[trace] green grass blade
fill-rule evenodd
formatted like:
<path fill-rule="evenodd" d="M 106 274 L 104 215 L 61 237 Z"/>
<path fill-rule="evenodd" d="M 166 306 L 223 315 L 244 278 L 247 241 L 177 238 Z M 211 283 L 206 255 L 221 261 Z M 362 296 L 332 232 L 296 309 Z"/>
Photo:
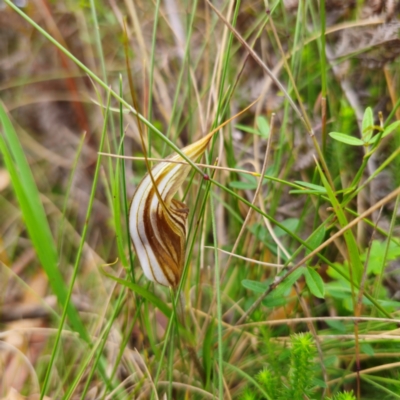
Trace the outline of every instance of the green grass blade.
<path fill-rule="evenodd" d="M 220 274 L 220 270 L 218 252 L 217 230 L 216 223 L 216 218 L 215 209 L 212 197 L 210 195 L 210 204 L 214 244 L 215 270 L 215 286 L 217 302 L 217 314 L 218 350 L 218 376 L 219 398 L 224 398 L 223 373 L 223 353 L 222 330 L 222 312 L 221 293 Z"/>
<path fill-rule="evenodd" d="M 361 262 L 357 243 L 351 230 L 349 228 L 343 235 L 346 242 L 349 255 L 350 268 L 354 268 L 354 273 L 353 280 L 355 277 L 355 282 L 358 283 L 361 281 L 361 277 L 363 269 L 363 266 Z M 330 201 L 336 215 L 340 225 L 342 229 L 349 224 L 343 210 L 342 206 L 337 199 L 335 194 L 329 184 L 326 178 L 318 164 L 317 166 L 318 170 L 320 174 L 321 179 L 326 190 Z M 350 269 L 350 277 L 352 276 L 352 272 Z"/>
<path fill-rule="evenodd" d="M 85 223 L 83 229 L 79 246 L 76 257 L 71 279 L 68 290 L 66 302 L 60 322 L 51 357 L 47 370 L 41 394 L 41 400 L 43 397 L 47 388 L 58 347 L 61 338 L 61 334 L 66 319 L 74 285 L 78 272 L 88 229 L 88 223 L 90 219 L 93 204 L 97 186 L 98 179 L 100 171 L 101 160 L 101 156 L 98 156 L 88 205 L 86 214 Z M 99 149 L 101 153 L 105 141 L 107 126 L 107 121 L 109 112 L 110 98 L 111 95 L 109 91 L 107 102 L 107 108 L 105 115 Z M 89 334 L 84 329 L 82 338 L 91 345 Z M 108 386 L 108 381 L 103 369 L 101 369 L 102 374 L 107 386 Z"/>
<path fill-rule="evenodd" d="M 13 126 L 2 104 L 0 102 L 0 118 L 2 126 L 2 134 L 0 137 L 0 150 L 3 155 L 6 166 L 10 174 L 15 193 L 20 206 L 27 230 L 39 260 L 49 280 L 50 285 L 60 304 L 65 307 L 67 296 L 67 289 L 62 276 L 58 268 L 58 256 L 53 236 L 42 204 L 40 199 L 40 195 L 30 168 Z M 77 311 L 72 304 L 68 304 L 67 313 L 70 323 L 74 330 L 78 332 L 82 337 L 86 337 L 86 331 Z"/>

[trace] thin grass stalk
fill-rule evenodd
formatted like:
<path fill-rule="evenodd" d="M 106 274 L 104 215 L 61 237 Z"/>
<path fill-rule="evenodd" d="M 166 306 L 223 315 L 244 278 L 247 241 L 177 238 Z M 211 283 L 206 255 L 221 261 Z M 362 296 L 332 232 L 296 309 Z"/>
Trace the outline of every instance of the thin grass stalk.
<path fill-rule="evenodd" d="M 222 330 L 222 309 L 221 294 L 220 271 L 218 249 L 217 232 L 215 214 L 215 209 L 212 197 L 210 199 L 210 206 L 212 226 L 214 242 L 215 277 L 215 287 L 217 302 L 217 320 L 218 344 L 218 376 L 219 398 L 222 399 L 224 398 L 223 373 L 223 353 Z"/>
<path fill-rule="evenodd" d="M 377 378 L 373 375 L 368 377 L 366 375 L 362 375 L 361 378 L 363 380 L 369 383 L 373 386 L 377 387 L 378 389 L 383 391 L 390 395 L 389 399 L 400 399 L 400 397 L 399 392 L 396 393 L 391 390 L 386 386 L 388 385 L 382 385 L 374 381 L 374 379 L 369 379 L 372 378 Z"/>
<path fill-rule="evenodd" d="M 326 58 L 326 40 L 325 36 L 326 28 L 326 17 L 325 0 L 319 0 L 320 8 L 320 24 L 321 28 L 320 45 L 320 55 L 321 77 L 321 105 L 322 139 L 322 150 L 323 154 L 326 154 L 327 130 L 326 124 L 327 122 L 327 82 L 326 65 L 327 67 Z"/>
<path fill-rule="evenodd" d="M 281 53 L 283 61 L 294 91 L 298 100 L 300 106 L 301 112 L 305 126 L 313 142 L 314 146 L 316 150 L 324 172 L 331 187 L 334 189 L 335 187 L 323 154 L 321 150 L 318 142 L 315 136 L 310 120 L 306 111 L 303 104 L 290 68 L 286 59 L 284 50 L 283 49 L 278 35 L 272 18 L 270 18 L 270 24 L 275 38 Z"/>
<path fill-rule="evenodd" d="M 188 61 L 188 57 L 190 49 L 191 42 L 191 38 L 193 30 L 195 13 L 197 6 L 198 0 L 194 0 L 192 4 L 191 14 L 190 15 L 190 20 L 188 24 L 188 29 L 187 33 L 185 49 L 182 64 L 176 85 L 174 99 L 172 108 L 171 113 L 171 117 L 167 129 L 165 136 L 169 138 L 174 121 L 175 114 L 177 106 L 180 93 L 180 89 L 182 84 L 186 64 Z M 163 150 L 161 154 L 165 154 L 166 148 L 166 144 L 165 142 Z"/>
<path fill-rule="evenodd" d="M 240 75 L 239 75 L 237 80 L 235 84 L 230 92 L 229 91 L 224 95 L 224 91 L 225 81 L 228 73 L 228 69 L 230 66 L 229 62 L 230 58 L 229 55 L 230 55 L 233 39 L 233 35 L 231 31 L 229 34 L 227 47 L 223 63 L 221 79 L 219 87 L 219 91 L 217 108 L 213 124 L 212 125 L 212 129 L 216 128 L 219 124 L 219 121 L 227 111 L 229 105 L 229 101 L 232 96 Z M 214 135 L 212 139 L 210 148 L 210 152 L 206 151 L 206 159 L 209 165 L 211 164 L 210 155 L 214 154 L 213 153 L 215 144 L 217 139 L 217 135 Z M 241 2 L 237 0 L 233 18 L 233 26 L 237 25 L 236 24 Z"/>
<path fill-rule="evenodd" d="M 155 336 L 156 328 L 156 322 L 154 319 L 150 319 L 150 312 L 149 305 L 148 301 L 145 301 L 142 307 L 143 311 L 141 315 L 141 321 L 143 326 L 143 330 L 146 332 L 148 341 L 149 341 L 150 347 L 152 351 L 155 355 L 157 357 L 161 356 L 160 355 L 159 349 L 158 349 Z M 151 282 L 148 287 L 152 286 Z"/>
<path fill-rule="evenodd" d="M 125 229 L 126 241 L 128 245 L 129 257 L 130 273 L 132 282 L 135 282 L 135 278 L 133 262 L 134 257 L 133 255 L 130 237 L 129 228 L 129 209 L 127 197 L 126 182 L 125 165 L 125 161 L 123 161 L 121 167 L 121 171 L 122 175 L 121 177 L 122 183 L 121 181 L 123 200 L 122 198 L 123 211 L 125 218 Z M 120 133 L 119 137 L 120 141 L 120 152 L 123 158 L 124 156 L 124 137 L 125 139 L 124 130 L 124 122 L 122 104 L 120 101 L 119 106 L 119 115 Z M 123 90 L 122 87 L 122 74 L 119 77 L 119 88 L 120 96 L 122 97 Z M 138 301 L 136 304 L 138 305 Z"/>
<path fill-rule="evenodd" d="M 108 87 L 108 81 L 105 61 L 104 54 L 102 46 L 102 42 L 100 34 L 100 29 L 97 16 L 97 13 L 95 0 L 90 0 L 90 4 L 91 12 L 92 17 L 94 26 L 95 41 L 97 53 L 100 60 L 103 81 Z M 116 135 L 116 131 L 113 117 L 109 120 L 111 128 L 113 141 L 114 149 L 117 149 Z"/>
<path fill-rule="evenodd" d="M 269 156 L 271 142 L 273 134 L 274 124 L 274 120 L 275 114 L 272 114 L 270 124 L 270 132 L 268 140 L 262 168 L 260 175 L 260 177 L 264 176 L 266 169 Z M 238 246 L 241 238 L 245 231 L 247 224 L 251 217 L 254 208 L 249 208 L 245 219 L 242 225 L 231 252 L 231 254 L 236 252 Z M 256 190 L 252 200 L 251 204 L 254 205 L 259 196 L 259 194 L 263 184 L 263 180 L 261 177 L 258 182 Z M 232 257 L 232 255 L 230 255 L 226 263 L 220 280 L 223 281 L 228 271 Z M 210 308 L 211 310 L 215 303 L 216 297 L 219 292 L 215 291 L 212 299 Z M 214 245 L 214 252 L 218 252 L 218 248 Z M 208 323 L 206 323 L 204 330 L 207 328 Z M 217 299 L 217 308 L 218 306 L 218 297 Z"/>
<path fill-rule="evenodd" d="M 170 340 L 170 345 L 168 359 L 167 380 L 169 383 L 167 390 L 167 399 L 172 399 L 172 392 L 173 372 L 174 351 L 174 340 Z M 175 326 L 172 326 L 172 330 L 171 337 L 173 338 L 174 336 Z"/>
<path fill-rule="evenodd" d="M 301 31 L 305 26 L 304 20 L 305 22 L 305 12 L 304 8 L 306 7 L 303 2 L 299 2 L 298 5 L 296 14 L 297 14 L 295 30 L 293 44 L 292 48 L 295 49 L 299 46 L 300 39 L 300 35 L 303 36 Z M 301 54 L 297 53 L 297 54 L 293 55 L 291 59 L 291 70 L 296 71 L 296 76 L 299 69 L 299 61 Z M 288 86 L 289 93 L 292 89 L 290 80 Z M 272 18 L 272 11 L 268 12 L 267 10 L 267 15 L 270 15 L 270 18 Z"/>
<path fill-rule="evenodd" d="M 218 99 L 223 99 L 223 94 L 226 80 L 228 72 L 228 68 L 230 67 L 230 56 L 234 33 L 230 32 L 229 34 L 227 47 L 224 56 L 224 61 L 222 71 L 221 79 L 219 88 L 219 92 Z M 222 103 L 223 102 L 219 101 L 217 107 L 216 116 L 214 121 L 213 128 L 215 128 L 218 124 L 219 117 L 222 117 L 221 111 Z M 236 3 L 233 17 L 232 26 L 235 26 L 236 24 L 239 11 L 241 2 L 242 1 L 238 0 Z M 228 102 L 225 103 L 228 105 Z"/>
<path fill-rule="evenodd" d="M 388 116 L 384 125 L 384 128 L 386 128 L 389 124 L 393 117 L 394 115 L 395 117 L 396 113 L 400 106 L 400 97 L 396 102 Z"/>
<path fill-rule="evenodd" d="M 66 189 L 63 206 L 62 211 L 62 218 L 59 226 L 58 233 L 58 251 L 60 259 L 62 258 L 62 252 L 64 235 L 63 233 L 65 218 L 67 212 L 68 202 L 72 186 L 73 180 L 79 161 L 82 151 L 86 136 L 86 133 L 84 132 L 80 140 L 75 156 L 69 176 Z"/>
<path fill-rule="evenodd" d="M 137 303 L 139 305 L 135 308 L 135 312 L 132 321 L 129 326 L 127 330 L 125 335 L 123 335 L 123 340 L 118 352 L 110 377 L 110 380 L 113 380 L 117 371 L 117 370 L 120 365 L 122 357 L 129 340 L 130 340 L 132 331 L 139 317 L 142 303 L 143 303 L 143 299 L 139 299 Z M 126 309 L 126 318 L 128 318 L 128 315 L 130 310 L 127 306 Z"/>
<path fill-rule="evenodd" d="M 382 261 L 382 265 L 381 270 L 374 288 L 374 296 L 378 296 L 381 285 L 383 280 L 384 270 L 385 265 L 386 265 L 388 253 L 390 248 L 390 244 L 392 243 L 391 238 L 394 237 L 394 231 L 396 224 L 397 212 L 399 208 L 400 200 L 400 196 L 397 196 L 396 198 L 392 216 L 391 220 L 388 234 L 387 238 L 387 242 L 385 248 L 385 252 Z M 396 244 L 399 245 L 399 243 Z M 377 225 L 376 223 L 375 226 Z"/>
<path fill-rule="evenodd" d="M 247 43 L 239 33 L 209 0 L 206 1 L 218 16 L 229 28 L 234 34 L 237 39 L 246 49 L 252 57 L 262 68 L 270 77 L 278 87 L 283 93 L 289 102 L 300 119 L 307 129 L 308 132 L 309 128 L 309 124 L 307 124 L 301 112 L 285 88 L 282 84 L 276 77 L 274 74 L 265 64 L 255 52 Z"/>
<path fill-rule="evenodd" d="M 103 80 L 106 84 L 108 83 L 104 56 L 100 34 L 100 28 L 98 22 L 95 0 L 90 0 L 90 4 L 91 14 L 93 20 L 96 49 L 100 60 L 100 64 L 103 78 Z"/>
<path fill-rule="evenodd" d="M 351 286 L 352 298 L 354 310 L 356 307 L 356 303 L 354 283 L 360 284 L 362 273 L 362 265 L 357 244 L 353 234 L 351 230 L 347 230 L 343 235 L 346 243 L 348 255 L 348 268 Z M 329 184 L 324 173 L 317 162 L 317 168 L 324 186 L 328 193 L 329 199 L 339 223 L 342 228 L 348 225 L 347 219 L 343 211 L 342 207 L 337 200 L 336 196 Z"/>
<path fill-rule="evenodd" d="M 152 37 L 151 51 L 150 56 L 149 74 L 148 95 L 147 118 L 150 122 L 152 120 L 153 92 L 154 73 L 155 57 L 156 45 L 157 29 L 159 16 L 159 12 L 160 4 L 161 0 L 157 0 L 155 8 L 154 17 Z M 148 156 L 151 157 L 152 145 L 152 140 L 151 129 L 148 133 Z"/>
<path fill-rule="evenodd" d="M 93 360 L 93 363 L 90 368 L 87 379 L 81 394 L 80 395 L 81 400 L 85 400 L 89 386 L 92 380 L 98 364 L 101 358 L 109 333 L 116 318 L 121 310 L 121 306 L 123 301 L 126 296 L 126 291 L 121 290 L 111 316 L 108 320 L 106 325 L 103 331 L 99 336 L 96 345 L 94 345 L 90 354 L 86 359 L 85 362 L 81 363 L 80 367 L 80 371 L 77 375 L 77 378 L 70 384 L 67 392 L 64 397 L 64 400 L 68 400 L 72 398 L 76 389 L 80 383 L 87 370 L 91 361 Z"/>
<path fill-rule="evenodd" d="M 47 387 L 49 383 L 50 377 L 57 352 L 67 314 L 68 306 L 70 302 L 74 285 L 77 275 L 81 259 L 83 248 L 85 242 L 88 229 L 88 225 L 90 218 L 97 186 L 101 163 L 101 156 L 98 156 L 93 180 L 92 187 L 87 210 L 84 227 L 82 232 L 81 239 L 76 258 L 67 296 L 55 341 L 49 363 L 47 369 L 43 385 L 40 396 L 40 400 L 42 400 L 47 391 Z M 105 115 L 105 119 L 103 124 L 103 128 L 99 147 L 100 151 L 102 150 L 106 135 L 108 114 L 108 109 L 110 102 L 111 94 L 109 92 L 107 102 L 107 111 Z M 108 387 L 108 382 L 106 382 L 106 383 Z"/>
<path fill-rule="evenodd" d="M 219 124 L 219 120 L 227 110 L 230 101 L 224 101 L 225 99 L 229 100 L 233 94 L 233 90 L 237 87 L 235 83 L 232 91 L 226 93 L 226 97 L 224 98 L 223 94 L 225 82 L 227 75 L 229 66 L 229 56 L 231 49 L 233 38 L 232 31 L 229 35 L 227 48 L 223 65 L 222 70 L 221 83 L 220 81 L 217 109 L 213 124 L 212 129 L 216 128 Z M 216 135 L 214 135 L 210 147 L 210 152 L 206 151 L 206 159 L 209 166 L 212 162 L 210 157 L 213 153 L 216 139 Z M 233 24 L 236 24 L 238 14 L 240 6 L 240 1 L 237 0 L 233 18 Z M 215 303 L 216 296 L 220 295 L 219 291 L 219 285 L 217 285 L 217 289 L 214 293 L 210 308 L 211 310 Z M 212 188 L 208 184 L 205 196 L 209 196 L 209 190 Z M 219 380 L 219 390 L 223 390 L 223 382 Z M 220 372 L 222 369 L 222 357 L 219 361 Z M 214 226 L 215 220 L 215 215 L 211 225 Z M 203 330 L 204 332 L 206 329 L 208 324 L 206 323 Z M 218 281 L 223 279 L 218 275 Z M 215 259 L 217 263 L 218 258 L 218 254 Z M 211 175 L 210 169 L 207 174 Z M 211 199 L 209 204 L 213 204 Z M 215 253 L 219 252 L 215 249 Z M 218 306 L 218 298 L 217 300 L 217 308 Z M 213 174 L 216 173 L 214 169 Z M 215 236 L 216 238 L 216 232 L 214 232 Z"/>
<path fill-rule="evenodd" d="M 126 244 L 129 249 L 129 240 L 127 243 L 124 241 L 124 237 L 122 225 L 121 209 L 123 206 L 121 196 L 121 185 L 123 185 L 121 178 L 121 165 L 124 162 L 118 158 L 115 167 L 115 171 L 113 174 L 112 166 L 113 165 L 109 164 L 109 172 L 111 183 L 111 197 L 109 200 L 109 204 L 112 210 L 113 219 L 117 245 L 119 257 L 124 268 L 127 269 L 128 267 L 128 261 L 125 252 Z M 123 144 L 123 136 L 118 147 L 118 153 L 121 153 L 121 147 Z"/>
<path fill-rule="evenodd" d="M 360 288 L 357 297 L 357 303 L 355 309 L 354 308 L 355 317 L 361 316 L 363 294 L 367 278 L 367 273 L 369 260 L 372 247 L 372 243 L 376 232 L 376 227 L 379 221 L 382 212 L 382 208 L 381 208 L 373 230 L 371 236 L 368 248 L 366 260 L 364 264 L 363 272 L 362 277 L 360 284 Z M 360 375 L 361 365 L 360 358 L 359 323 L 357 319 L 354 324 L 355 342 L 355 346 L 356 368 L 357 376 L 356 380 L 357 384 L 357 399 L 360 399 L 361 393 L 361 382 Z"/>

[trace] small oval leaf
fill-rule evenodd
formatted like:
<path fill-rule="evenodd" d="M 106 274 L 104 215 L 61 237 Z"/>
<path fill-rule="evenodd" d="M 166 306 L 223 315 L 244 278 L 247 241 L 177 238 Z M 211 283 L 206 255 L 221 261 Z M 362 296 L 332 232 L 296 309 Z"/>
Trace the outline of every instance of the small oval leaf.
<path fill-rule="evenodd" d="M 307 255 L 312 251 L 316 249 L 322 242 L 325 236 L 326 231 L 324 226 L 323 225 L 319 227 L 308 237 L 307 242 L 310 246 L 311 247 L 306 250 L 306 255 Z"/>
<path fill-rule="evenodd" d="M 373 113 L 371 107 L 367 107 L 364 113 L 363 119 L 362 122 L 362 136 L 367 143 L 372 136 L 373 134 Z"/>
<path fill-rule="evenodd" d="M 388 126 L 384 131 L 382 135 L 382 137 L 386 137 L 387 136 L 395 130 L 400 127 L 400 121 L 396 121 Z"/>
<path fill-rule="evenodd" d="M 266 118 L 262 116 L 259 116 L 257 119 L 257 125 L 260 133 L 262 137 L 267 138 L 268 138 L 270 129 L 269 124 Z"/>
<path fill-rule="evenodd" d="M 326 189 L 322 186 L 307 182 L 301 181 L 295 181 L 297 184 L 309 189 L 320 192 L 322 194 L 326 194 Z"/>
<path fill-rule="evenodd" d="M 255 281 L 245 279 L 247 280 L 242 280 L 242 284 L 245 288 L 257 293 L 263 293 L 267 290 L 269 286 L 272 282 L 271 281 L 263 282 Z"/>
<path fill-rule="evenodd" d="M 325 296 L 325 288 L 324 283 L 322 279 L 318 273 L 313 269 L 309 267 L 307 267 L 304 275 L 305 277 L 306 283 L 311 293 L 316 297 L 320 298 L 324 298 Z"/>
<path fill-rule="evenodd" d="M 349 145 L 358 146 L 362 146 L 365 144 L 363 140 L 354 137 L 343 133 L 335 132 L 330 132 L 329 135 L 330 136 L 334 139 L 338 141 Z"/>

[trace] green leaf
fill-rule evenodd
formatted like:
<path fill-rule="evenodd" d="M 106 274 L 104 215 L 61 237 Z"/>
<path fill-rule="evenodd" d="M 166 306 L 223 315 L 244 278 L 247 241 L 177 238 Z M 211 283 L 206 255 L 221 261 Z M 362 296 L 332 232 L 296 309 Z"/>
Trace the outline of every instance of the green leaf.
<path fill-rule="evenodd" d="M 286 291 L 290 289 L 291 289 L 292 285 L 303 275 L 305 271 L 305 267 L 301 267 L 299 268 L 298 268 L 286 278 L 283 282 L 278 285 L 274 292 L 281 295 L 282 294 Z"/>
<path fill-rule="evenodd" d="M 236 124 L 235 127 L 240 130 L 249 133 L 259 135 L 261 135 L 259 131 L 251 127 L 249 127 L 245 125 L 240 124 Z"/>
<path fill-rule="evenodd" d="M 290 189 L 289 194 L 300 194 L 304 195 L 306 194 L 315 195 L 319 196 L 323 194 L 320 191 L 304 189 L 298 189 L 296 190 L 291 190 Z"/>
<path fill-rule="evenodd" d="M 256 189 L 258 185 L 259 179 L 252 175 L 246 174 L 241 174 L 242 180 L 229 182 L 229 186 L 236 189 L 243 190 L 254 190 Z M 265 184 L 268 180 L 269 179 L 264 178 L 263 180 L 263 184 Z"/>
<path fill-rule="evenodd" d="M 363 119 L 362 122 L 362 136 L 365 142 L 369 142 L 373 134 L 373 113 L 371 107 L 367 107 L 364 113 Z"/>
<path fill-rule="evenodd" d="M 394 309 L 390 310 L 388 311 L 391 312 L 392 312 L 396 310 L 399 310 L 400 306 L 400 302 L 395 300 L 378 300 L 378 303 L 382 306 L 387 309 L 389 308 L 389 307 Z M 372 304 L 370 300 L 366 298 L 365 297 L 363 303 L 370 305 Z"/>
<path fill-rule="evenodd" d="M 362 343 L 360 346 L 361 350 L 363 353 L 368 355 L 372 357 L 373 356 L 375 355 L 373 347 L 368 343 Z"/>
<path fill-rule="evenodd" d="M 349 298 L 351 298 L 351 290 L 350 286 L 345 283 L 345 281 L 332 281 L 334 282 L 329 282 L 325 284 L 326 294 L 335 299 L 342 300 Z"/>
<path fill-rule="evenodd" d="M 288 300 L 286 296 L 278 296 L 273 292 L 267 296 L 262 302 L 263 305 L 270 308 L 283 306 L 287 304 Z"/>
<path fill-rule="evenodd" d="M 255 129 L 251 127 L 244 125 L 240 124 L 236 124 L 235 127 L 240 130 L 251 134 L 260 136 L 264 138 L 268 138 L 270 129 L 269 124 L 266 118 L 260 115 L 257 119 L 257 125 L 258 129 Z"/>
<path fill-rule="evenodd" d="M 283 305 L 287 303 L 287 299 L 286 297 L 289 293 L 294 283 L 301 277 L 306 268 L 302 267 L 297 269 L 291 274 L 270 293 L 262 302 L 264 306 L 270 307 L 274 307 Z M 264 293 L 269 287 L 273 281 L 272 279 L 268 279 L 267 281 L 261 282 L 249 280 L 243 280 L 242 285 L 246 288 L 256 293 Z"/>
<path fill-rule="evenodd" d="M 298 190 L 289 190 L 289 194 L 315 194 L 317 196 L 321 196 L 321 192 L 317 192 L 316 190 L 300 189 L 296 189 Z"/>
<path fill-rule="evenodd" d="M 260 135 L 265 138 L 268 138 L 269 136 L 270 131 L 270 127 L 268 122 L 266 118 L 264 116 L 260 116 L 258 117 L 257 118 L 257 125 L 260 132 Z"/>
<path fill-rule="evenodd" d="M 252 190 L 256 189 L 257 185 L 257 183 L 241 181 L 233 181 L 228 183 L 231 188 L 242 190 Z"/>
<path fill-rule="evenodd" d="M 354 146 L 361 146 L 365 145 L 364 141 L 360 139 L 343 133 L 335 132 L 330 132 L 329 134 L 333 139 L 346 144 Z"/>
<path fill-rule="evenodd" d="M 248 280 L 246 279 L 241 282 L 243 286 L 244 287 L 256 293 L 264 293 L 268 288 L 272 282 L 272 280 L 270 280 L 262 282 L 252 280 Z"/>
<path fill-rule="evenodd" d="M 345 334 L 346 332 L 346 327 L 342 321 L 336 320 L 330 320 L 328 319 L 325 321 L 328 326 L 342 334 Z"/>
<path fill-rule="evenodd" d="M 326 388 L 328 387 L 327 383 L 322 380 L 317 378 L 313 378 L 312 381 L 312 385 L 317 387 L 320 388 Z"/>
<path fill-rule="evenodd" d="M 340 263 L 336 262 L 327 268 L 326 272 L 329 277 L 330 277 L 335 281 L 339 282 L 344 285 L 345 285 L 350 288 L 350 278 L 348 274 L 349 266 L 348 268 L 348 263 L 347 261 L 343 261 L 343 263 Z M 341 271 L 340 273 L 338 272 Z"/>
<path fill-rule="evenodd" d="M 295 183 L 306 188 L 311 189 L 315 191 L 319 192 L 322 194 L 326 194 L 326 189 L 322 186 L 307 182 L 301 181 L 295 181 Z"/>
<path fill-rule="evenodd" d="M 325 236 L 326 231 L 324 226 L 322 225 L 316 229 L 309 237 L 306 242 L 312 247 L 306 250 L 306 255 L 307 255 L 312 251 L 316 249 L 322 242 Z"/>
<path fill-rule="evenodd" d="M 389 248 L 386 256 L 386 260 L 384 260 L 387 244 L 387 240 L 383 241 L 374 240 L 371 245 L 371 247 L 368 262 L 367 272 L 377 275 L 381 274 L 382 270 L 385 266 L 388 261 L 394 260 L 400 257 L 400 246 L 392 241 L 389 244 Z M 361 256 L 362 262 L 367 262 L 367 251 Z"/>
<path fill-rule="evenodd" d="M 325 288 L 324 283 L 321 277 L 313 268 L 307 267 L 305 270 L 304 276 L 305 276 L 306 283 L 311 293 L 316 297 L 320 298 L 324 298 L 325 296 Z"/>
<path fill-rule="evenodd" d="M 229 182 L 229 186 L 236 189 L 245 190 L 252 190 L 256 189 L 258 181 L 257 180 L 254 176 L 246 174 L 242 174 L 241 176 L 241 180 L 239 181 L 235 181 Z"/>
<path fill-rule="evenodd" d="M 292 286 L 303 274 L 306 268 L 302 267 L 297 269 L 291 274 L 281 283 L 263 300 L 262 304 L 267 307 L 274 307 L 283 305 L 287 303 L 287 297 L 290 293 Z"/>
<path fill-rule="evenodd" d="M 280 223 L 287 228 L 289 230 L 293 232 L 295 232 L 297 228 L 299 223 L 299 219 L 295 218 L 289 218 L 285 220 Z M 288 234 L 284 230 L 279 227 L 275 227 L 274 230 L 276 236 L 281 237 Z"/>
<path fill-rule="evenodd" d="M 400 121 L 396 121 L 387 127 L 384 131 L 382 135 L 382 137 L 386 137 L 387 136 L 395 130 L 400 127 Z"/>
<path fill-rule="evenodd" d="M 340 363 L 338 356 L 334 355 L 328 355 L 324 356 L 324 363 L 326 367 L 334 367 Z"/>
<path fill-rule="evenodd" d="M 268 230 L 264 224 L 259 223 L 255 223 L 255 224 L 248 227 L 248 230 L 255 236 L 257 240 L 265 244 L 268 244 L 271 239 L 272 239 L 270 234 L 269 234 Z"/>
<path fill-rule="evenodd" d="M 400 127 L 400 121 L 397 121 L 393 123 L 386 128 L 381 135 L 379 134 L 376 135 L 369 139 L 369 143 L 372 144 L 374 144 L 377 140 L 379 137 L 383 138 L 387 136 L 393 132 L 395 130 Z"/>

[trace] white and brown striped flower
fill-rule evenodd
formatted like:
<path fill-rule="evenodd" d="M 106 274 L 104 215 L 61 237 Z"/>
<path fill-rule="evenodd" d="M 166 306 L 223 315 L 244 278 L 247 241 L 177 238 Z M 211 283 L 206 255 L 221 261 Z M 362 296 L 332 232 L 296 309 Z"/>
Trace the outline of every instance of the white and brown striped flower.
<path fill-rule="evenodd" d="M 145 176 L 138 186 L 133 196 L 130 209 L 129 222 L 130 233 L 135 250 L 143 271 L 148 279 L 166 286 L 176 287 L 181 279 L 185 258 L 187 218 L 189 211 L 185 204 L 173 198 L 189 173 L 191 166 L 187 164 L 177 164 L 176 161 L 184 161 L 180 155 L 174 153 L 165 161 L 155 166 Z M 214 132 L 181 150 L 187 157 L 194 161 L 203 154 Z"/>

